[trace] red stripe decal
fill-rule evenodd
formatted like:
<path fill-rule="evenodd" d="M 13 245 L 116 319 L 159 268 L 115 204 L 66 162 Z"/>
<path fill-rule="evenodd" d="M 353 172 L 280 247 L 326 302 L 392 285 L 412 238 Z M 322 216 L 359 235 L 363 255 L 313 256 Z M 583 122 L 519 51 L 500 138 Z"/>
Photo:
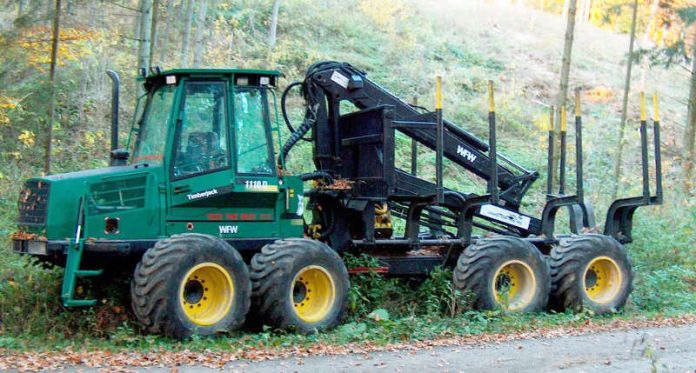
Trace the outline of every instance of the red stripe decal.
<path fill-rule="evenodd" d="M 241 220 L 256 220 L 256 214 L 254 213 L 243 213 L 241 216 Z"/>
<path fill-rule="evenodd" d="M 223 214 L 221 213 L 209 213 L 208 216 L 208 220 L 222 220 L 223 218 Z"/>
<path fill-rule="evenodd" d="M 350 274 L 361 274 L 373 272 L 374 273 L 380 273 L 384 274 L 389 272 L 389 268 L 387 267 L 376 267 L 372 268 L 368 267 L 356 267 L 348 270 L 349 275 Z"/>
<path fill-rule="evenodd" d="M 226 213 L 226 218 L 229 220 L 238 220 L 239 218 L 237 213 L 228 213 L 227 215 Z"/>

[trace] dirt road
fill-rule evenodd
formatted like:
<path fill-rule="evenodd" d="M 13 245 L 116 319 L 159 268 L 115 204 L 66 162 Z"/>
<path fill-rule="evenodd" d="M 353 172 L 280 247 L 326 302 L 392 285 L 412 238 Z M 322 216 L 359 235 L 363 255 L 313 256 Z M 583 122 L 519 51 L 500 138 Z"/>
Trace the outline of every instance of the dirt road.
<path fill-rule="evenodd" d="M 688 326 L 633 330 L 551 339 L 525 340 L 499 344 L 464 347 L 440 347 L 427 350 L 380 353 L 331 357 L 318 357 L 258 362 L 235 362 L 224 367 L 226 371 L 254 372 L 307 372 L 330 373 L 361 371 L 436 372 L 544 372 L 549 371 L 588 372 L 600 371 L 633 372 L 696 372 L 696 324 Z M 180 368 L 179 372 L 202 371 L 197 368 Z"/>
<path fill-rule="evenodd" d="M 512 340 L 505 342 L 473 343 L 459 346 L 420 348 L 404 346 L 390 352 L 379 352 L 325 356 L 291 357 L 257 361 L 228 359 L 214 353 L 198 353 L 196 360 L 160 362 L 145 368 L 129 367 L 128 360 L 112 358 L 97 365 L 73 365 L 64 363 L 54 368 L 72 372 L 124 371 L 175 372 L 282 372 L 337 373 L 342 372 L 556 372 L 684 372 L 696 373 L 696 323 L 682 326 L 636 329 L 571 336 Z M 22 366 L 18 364 L 8 366 L 18 368 Z M 25 365 L 32 370 L 37 366 Z M 142 356 L 136 361 L 144 362 Z M 154 362 L 154 356 L 148 359 Z"/>

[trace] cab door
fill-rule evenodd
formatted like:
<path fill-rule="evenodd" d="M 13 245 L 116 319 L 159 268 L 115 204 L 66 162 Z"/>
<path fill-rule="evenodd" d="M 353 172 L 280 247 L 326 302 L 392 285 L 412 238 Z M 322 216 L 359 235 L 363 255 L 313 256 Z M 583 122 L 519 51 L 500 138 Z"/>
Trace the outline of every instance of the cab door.
<path fill-rule="evenodd" d="M 268 100 L 267 87 L 245 87 L 235 86 L 233 104 L 234 117 L 235 181 L 234 187 L 238 202 L 238 206 L 246 211 L 246 215 L 239 217 L 245 222 L 253 222 L 259 236 L 267 236 L 270 232 L 274 236 L 279 236 L 279 218 L 278 213 L 284 207 L 284 200 L 279 192 L 279 181 L 275 167 Z"/>
<path fill-rule="evenodd" d="M 229 87 L 226 80 L 186 80 L 182 82 L 183 88 L 178 110 L 168 167 L 169 171 L 167 223 L 167 235 L 188 232 L 194 232 L 218 235 L 218 223 L 225 218 L 224 212 L 230 209 L 231 203 L 233 176 L 233 167 L 231 157 L 231 137 L 229 129 L 230 118 L 229 97 Z"/>
<path fill-rule="evenodd" d="M 278 236 L 278 225 L 275 214 L 278 197 L 278 180 L 273 167 L 270 144 L 268 140 L 268 114 L 259 91 L 233 92 L 227 80 L 185 80 L 172 143 L 168 192 L 169 202 L 167 225 L 167 235 L 190 232 L 209 234 L 231 240 L 239 239 L 272 238 Z"/>

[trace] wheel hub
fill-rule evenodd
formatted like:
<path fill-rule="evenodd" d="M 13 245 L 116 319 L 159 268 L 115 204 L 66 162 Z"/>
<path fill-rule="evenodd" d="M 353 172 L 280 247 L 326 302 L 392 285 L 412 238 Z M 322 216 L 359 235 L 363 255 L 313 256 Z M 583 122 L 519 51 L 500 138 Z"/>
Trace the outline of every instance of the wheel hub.
<path fill-rule="evenodd" d="M 613 300 L 619 292 L 622 282 L 622 276 L 618 264 L 612 259 L 606 256 L 602 256 L 593 259 L 586 267 L 584 275 L 584 289 L 587 296 L 593 301 L 599 303 L 607 303 Z"/>
<path fill-rule="evenodd" d="M 526 307 L 533 299 L 536 291 L 536 279 L 531 267 L 527 264 L 519 260 L 511 260 L 502 264 L 495 273 L 493 284 L 493 290 L 496 302 L 506 309 L 512 311 L 520 310 Z"/>
<path fill-rule="evenodd" d="M 202 263 L 195 266 L 189 270 L 182 281 L 180 288 L 180 303 L 185 315 L 192 322 L 197 325 L 203 326 L 212 325 L 223 319 L 229 312 L 232 306 L 232 302 L 234 295 L 234 285 L 231 277 L 228 271 L 221 266 L 215 263 Z"/>
<path fill-rule="evenodd" d="M 192 280 L 187 280 L 184 290 L 184 302 L 188 304 L 199 304 L 204 297 L 204 294 L 206 290 L 202 283 L 196 279 Z"/>
<path fill-rule="evenodd" d="M 296 313 L 299 318 L 306 322 L 318 322 L 325 318 L 330 312 L 335 301 L 336 294 L 336 290 L 334 282 L 332 278 L 324 268 L 317 266 L 307 266 L 298 272 L 293 281 L 290 296 Z"/>
<path fill-rule="evenodd" d="M 309 290 L 306 283 L 305 283 L 303 278 L 300 278 L 299 281 L 296 281 L 293 290 L 293 300 L 296 307 L 304 302 L 308 297 Z"/>

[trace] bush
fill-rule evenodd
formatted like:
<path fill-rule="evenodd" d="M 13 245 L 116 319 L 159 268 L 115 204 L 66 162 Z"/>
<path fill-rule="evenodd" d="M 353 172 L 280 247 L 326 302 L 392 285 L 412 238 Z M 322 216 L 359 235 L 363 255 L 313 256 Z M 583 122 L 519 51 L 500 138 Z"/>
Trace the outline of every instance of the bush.
<path fill-rule="evenodd" d="M 91 336 L 105 338 L 115 331 L 125 322 L 132 319 L 128 296 L 128 279 L 99 277 L 94 283 L 82 280 L 76 290 L 78 297 L 99 299 L 97 306 L 84 308 L 65 308 L 61 303 L 61 289 L 63 270 L 41 263 L 30 257 L 16 257 L 4 264 L 0 273 L 0 334 L 5 335 L 31 337 L 46 337 L 50 339 L 62 339 Z"/>

